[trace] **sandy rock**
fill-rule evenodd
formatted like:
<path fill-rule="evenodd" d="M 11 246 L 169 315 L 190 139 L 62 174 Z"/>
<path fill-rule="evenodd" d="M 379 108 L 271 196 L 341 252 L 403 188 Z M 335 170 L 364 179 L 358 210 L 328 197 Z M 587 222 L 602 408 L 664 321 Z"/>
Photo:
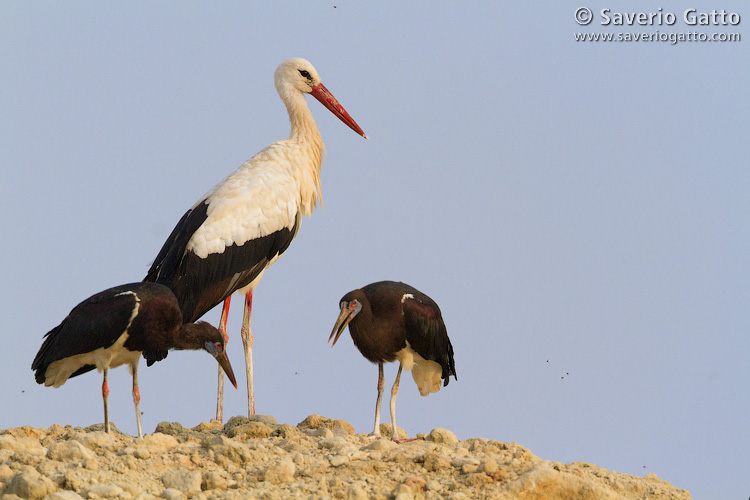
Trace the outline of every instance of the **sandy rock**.
<path fill-rule="evenodd" d="M 137 496 L 136 496 L 134 500 L 156 500 L 158 497 L 152 494 L 148 493 L 142 493 Z M 182 493 L 180 492 L 178 491 L 178 493 Z"/>
<path fill-rule="evenodd" d="M 166 473 L 160 478 L 166 489 L 174 489 L 178 490 L 188 497 L 200 493 L 201 489 L 202 477 L 201 473 L 197 471 L 187 470 L 175 470 Z"/>
<path fill-rule="evenodd" d="M 258 453 L 240 442 L 221 436 L 213 436 L 202 443 L 204 447 L 208 447 L 214 454 L 214 462 L 221 466 L 229 462 L 237 464 L 244 464 L 250 462 L 259 458 Z"/>
<path fill-rule="evenodd" d="M 291 460 L 283 460 L 277 464 L 272 466 L 267 469 L 264 476 L 264 480 L 276 485 L 293 481 L 296 468 L 295 464 Z"/>
<path fill-rule="evenodd" d="M 456 457 L 451 460 L 450 464 L 454 467 L 461 468 L 464 473 L 473 472 L 477 470 L 481 462 L 477 459 L 472 457 Z"/>
<path fill-rule="evenodd" d="M 324 427 L 317 427 L 319 428 L 307 429 L 303 429 L 303 431 L 306 435 L 314 437 L 327 438 L 334 437 L 334 434 L 332 430 Z"/>
<path fill-rule="evenodd" d="M 392 425 L 389 423 L 381 423 L 379 427 L 381 434 L 384 439 L 392 437 Z M 400 439 L 408 439 L 409 437 L 405 430 L 398 426 L 396 426 L 397 436 Z"/>
<path fill-rule="evenodd" d="M 288 438 L 294 436 L 298 436 L 302 434 L 300 430 L 295 427 L 288 424 L 281 424 L 276 430 L 275 429 L 271 435 L 275 437 L 279 437 Z"/>
<path fill-rule="evenodd" d="M 391 494 L 395 500 L 413 500 L 414 496 L 413 496 L 411 488 L 410 488 L 404 484 L 400 484 L 393 490 Z"/>
<path fill-rule="evenodd" d="M 33 468 L 28 468 L 15 474 L 10 480 L 4 491 L 5 494 L 13 494 L 25 499 L 41 499 L 50 493 L 55 491 L 57 487 L 50 479 L 42 475 Z"/>
<path fill-rule="evenodd" d="M 167 500 L 185 500 L 186 496 L 180 490 L 172 488 L 166 488 L 162 493 L 161 497 Z"/>
<path fill-rule="evenodd" d="M 428 471 L 435 472 L 439 471 L 452 469 L 451 462 L 447 457 L 437 452 L 426 452 L 423 457 L 423 464 L 424 468 Z"/>
<path fill-rule="evenodd" d="M 349 458 L 347 456 L 337 455 L 332 455 L 327 457 L 329 462 L 332 467 L 339 467 L 349 462 Z"/>
<path fill-rule="evenodd" d="M 171 435 L 159 432 L 145 436 L 140 442 L 140 446 L 144 447 L 152 452 L 156 452 L 156 453 L 168 451 L 173 448 L 177 447 L 179 443 L 177 439 Z"/>
<path fill-rule="evenodd" d="M 424 491 L 426 488 L 426 481 L 422 477 L 416 476 L 409 476 L 404 479 L 402 483 L 403 484 L 410 488 L 411 491 L 415 493 L 419 491 Z"/>
<path fill-rule="evenodd" d="M 446 429 L 438 428 L 434 428 L 429 434 L 426 439 L 433 442 L 438 443 L 445 443 L 449 444 L 458 443 L 458 440 L 456 436 L 453 432 Z"/>
<path fill-rule="evenodd" d="M 307 417 L 297 425 L 298 428 L 303 429 L 316 429 L 322 427 L 329 429 L 339 428 L 344 430 L 347 434 L 354 435 L 354 427 L 347 422 L 340 420 L 332 419 L 313 414 Z"/>
<path fill-rule="evenodd" d="M 81 433 L 76 433 L 74 437 L 75 441 L 79 442 L 87 448 L 94 451 L 101 450 L 113 450 L 119 445 L 112 435 L 102 431 L 94 431 L 96 432 Z"/>
<path fill-rule="evenodd" d="M 151 458 L 152 454 L 150 450 L 144 447 L 140 447 L 133 450 L 133 456 L 138 459 L 146 460 L 150 458 Z"/>
<path fill-rule="evenodd" d="M 483 472 L 489 474 L 491 474 L 499 470 L 499 466 L 497 462 L 493 459 L 489 459 L 481 463 L 478 469 L 479 472 Z"/>
<path fill-rule="evenodd" d="M 371 443 L 363 447 L 363 449 L 368 450 L 386 451 L 391 450 L 399 446 L 399 444 L 394 442 L 387 438 L 380 439 L 376 439 Z"/>
<path fill-rule="evenodd" d="M 21 437 L 32 437 L 40 440 L 48 434 L 48 430 L 34 428 L 30 426 L 24 426 L 20 427 L 3 430 L 2 433 L 16 438 Z M 58 424 L 54 424 L 50 429 L 51 430 L 61 428 Z"/>
<path fill-rule="evenodd" d="M 217 471 L 211 471 L 203 474 L 201 486 L 202 490 L 221 490 L 223 491 L 227 489 L 229 483 L 224 473 Z"/>
<path fill-rule="evenodd" d="M 12 461 L 26 465 L 36 466 L 42 461 L 47 454 L 47 448 L 41 447 L 30 447 L 13 452 L 11 456 Z"/>
<path fill-rule="evenodd" d="M 275 427 L 279 425 L 277 420 L 274 416 L 270 415 L 255 414 L 250 417 L 250 421 L 263 423 L 271 427 Z"/>
<path fill-rule="evenodd" d="M 352 484 L 348 489 L 346 495 L 346 500 L 368 500 L 369 498 L 367 493 L 360 484 Z"/>
<path fill-rule="evenodd" d="M 62 487 L 69 490 L 80 491 L 87 489 L 92 483 L 92 478 L 87 472 L 79 468 L 74 468 L 76 469 L 67 470 L 63 476 Z"/>
<path fill-rule="evenodd" d="M 251 421 L 246 424 L 239 425 L 232 428 L 227 432 L 227 436 L 231 438 L 247 439 L 250 438 L 268 438 L 274 430 L 272 428 L 262 422 L 256 421 Z"/>
<path fill-rule="evenodd" d="M 250 418 L 240 415 L 231 417 L 224 425 L 223 428 L 225 434 L 232 430 L 234 428 L 241 425 L 246 425 L 250 423 Z"/>
<path fill-rule="evenodd" d="M 442 484 L 438 481 L 434 479 L 431 479 L 425 483 L 425 490 L 428 491 L 433 491 L 437 492 L 443 489 L 443 488 Z"/>
<path fill-rule="evenodd" d="M 465 493 L 461 492 L 456 492 L 451 494 L 448 498 L 448 500 L 469 500 L 469 498 Z M 551 500 L 554 497 L 550 497 Z M 546 497 L 541 497 L 544 498 L 548 498 Z"/>
<path fill-rule="evenodd" d="M 202 422 L 196 426 L 191 429 L 197 432 L 206 432 L 217 431 L 222 430 L 224 426 L 223 426 L 222 422 L 216 419 L 212 419 L 208 422 Z"/>
<path fill-rule="evenodd" d="M 7 434 L 5 435 L 0 435 L 0 450 L 7 450 L 18 451 L 24 449 L 41 447 L 40 441 L 38 439 L 31 437 L 15 437 Z"/>
<path fill-rule="evenodd" d="M 72 439 L 61 443 L 57 443 L 50 445 L 48 449 L 47 458 L 62 462 L 74 462 L 94 458 L 94 453 L 78 441 Z"/>
<path fill-rule="evenodd" d="M 571 474 L 565 474 L 548 467 L 540 467 L 529 471 L 507 485 L 505 490 L 521 500 L 538 498 L 540 490 L 544 492 L 546 498 L 554 498 L 558 500 L 623 500 L 622 496 L 595 483 L 583 481 L 581 477 Z"/>
<path fill-rule="evenodd" d="M 330 437 L 321 439 L 319 443 L 322 448 L 325 448 L 336 452 L 342 448 L 349 445 L 349 442 L 345 438 L 338 436 L 332 436 Z"/>
<path fill-rule="evenodd" d="M 83 500 L 83 497 L 74 491 L 66 490 L 54 492 L 45 497 L 44 500 Z"/>
<path fill-rule="evenodd" d="M 15 473 L 13 469 L 9 465 L 5 464 L 0 464 L 0 483 L 4 483 L 10 480 Z"/>
<path fill-rule="evenodd" d="M 115 498 L 122 494 L 125 491 L 120 487 L 115 485 L 109 484 L 96 484 L 88 488 L 87 494 L 87 498 L 92 499 L 102 499 Z"/>

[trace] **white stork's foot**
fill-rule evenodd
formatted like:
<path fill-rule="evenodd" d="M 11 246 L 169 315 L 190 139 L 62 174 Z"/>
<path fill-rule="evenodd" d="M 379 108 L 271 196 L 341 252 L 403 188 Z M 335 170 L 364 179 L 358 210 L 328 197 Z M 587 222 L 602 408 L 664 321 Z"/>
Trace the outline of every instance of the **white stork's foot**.
<path fill-rule="evenodd" d="M 379 433 L 375 433 L 373 432 L 367 435 L 367 437 L 368 440 L 375 440 L 383 438 L 381 437 L 383 436 Z"/>

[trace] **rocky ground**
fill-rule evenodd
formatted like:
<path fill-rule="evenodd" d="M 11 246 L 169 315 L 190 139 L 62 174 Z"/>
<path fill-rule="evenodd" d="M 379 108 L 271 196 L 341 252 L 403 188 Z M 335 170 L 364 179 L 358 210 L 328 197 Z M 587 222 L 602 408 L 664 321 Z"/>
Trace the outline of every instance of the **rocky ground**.
<path fill-rule="evenodd" d="M 562 500 L 691 499 L 688 492 L 669 485 L 652 474 L 642 477 L 616 473 L 585 463 L 564 464 L 542 460 L 520 445 L 479 438 L 458 441 L 454 433 L 438 428 L 412 441 L 397 444 L 388 439 L 371 440 L 343 421 L 312 415 L 296 426 L 280 424 L 271 416 L 235 417 L 223 425 L 215 420 L 190 429 L 175 423 L 159 423 L 155 432 L 140 440 L 116 431 L 106 435 L 101 424 L 86 429 L 55 425 L 46 430 L 28 427 L 0 430 L 0 500 L 34 499 L 65 500 L 108 498 L 124 500 L 139 499 L 285 499 L 289 498 L 386 499 L 549 499 Z M 383 435 L 390 436 L 390 424 L 382 424 Z"/>

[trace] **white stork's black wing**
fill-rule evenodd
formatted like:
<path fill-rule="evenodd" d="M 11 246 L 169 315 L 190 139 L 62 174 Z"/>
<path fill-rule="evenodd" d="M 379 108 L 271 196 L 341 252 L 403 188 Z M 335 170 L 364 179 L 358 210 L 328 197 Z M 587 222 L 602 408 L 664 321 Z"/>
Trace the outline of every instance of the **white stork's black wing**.
<path fill-rule="evenodd" d="M 413 288 L 409 295 L 405 295 L 402 301 L 402 305 L 407 339 L 412 349 L 425 359 L 435 361 L 441 366 L 444 385 L 448 385 L 449 378 L 452 374 L 456 379 L 455 365 L 453 355 L 453 351 L 440 310 L 436 303 L 426 295 Z"/>
<path fill-rule="evenodd" d="M 204 199 L 183 215 L 165 242 L 143 281 L 161 283 L 174 291 L 174 287 L 181 277 L 179 270 L 184 259 L 188 242 L 197 229 L 204 223 L 207 218 L 208 202 Z M 178 296 L 178 301 L 182 307 L 182 302 Z"/>
<path fill-rule="evenodd" d="M 153 264 L 144 281 L 153 281 L 168 286 L 174 293 L 177 298 L 185 323 L 194 322 L 237 290 L 249 285 L 268 265 L 270 261 L 286 250 L 298 231 L 300 221 L 298 213 L 293 228 L 284 228 L 267 235 L 247 241 L 241 245 L 233 244 L 225 248 L 222 253 L 211 253 L 205 258 L 198 257 L 193 251 L 186 250 L 192 236 L 206 220 L 208 204 L 203 201 L 185 214 L 170 235 Z"/>
<path fill-rule="evenodd" d="M 46 370 L 49 364 L 68 357 L 93 351 L 99 348 L 107 348 L 114 344 L 127 328 L 136 306 L 136 296 L 129 292 L 128 284 L 106 290 L 94 295 L 77 305 L 61 323 L 45 335 L 45 339 L 31 366 L 35 372 L 35 378 L 38 383 L 44 383 Z M 71 375 L 71 378 L 96 368 L 92 365 L 86 365 Z"/>

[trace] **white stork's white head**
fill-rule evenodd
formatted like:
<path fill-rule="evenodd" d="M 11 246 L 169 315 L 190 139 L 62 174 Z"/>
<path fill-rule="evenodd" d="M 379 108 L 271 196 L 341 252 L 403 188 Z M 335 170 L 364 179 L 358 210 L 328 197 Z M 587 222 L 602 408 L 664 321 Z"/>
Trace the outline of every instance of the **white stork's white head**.
<path fill-rule="evenodd" d="M 298 99 L 304 94 L 312 95 L 343 122 L 360 135 L 367 138 L 363 131 L 322 83 L 318 73 L 309 61 L 301 58 L 293 58 L 285 61 L 279 65 L 274 74 L 275 87 L 290 112 L 290 119 L 293 114 L 293 107 L 298 106 Z"/>
<path fill-rule="evenodd" d="M 321 80 L 316 70 L 310 62 L 302 58 L 293 58 L 285 61 L 278 66 L 274 74 L 275 86 L 280 95 L 284 91 L 288 91 L 294 89 L 300 92 L 309 94 L 313 92 L 313 87 L 321 83 Z"/>

